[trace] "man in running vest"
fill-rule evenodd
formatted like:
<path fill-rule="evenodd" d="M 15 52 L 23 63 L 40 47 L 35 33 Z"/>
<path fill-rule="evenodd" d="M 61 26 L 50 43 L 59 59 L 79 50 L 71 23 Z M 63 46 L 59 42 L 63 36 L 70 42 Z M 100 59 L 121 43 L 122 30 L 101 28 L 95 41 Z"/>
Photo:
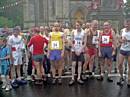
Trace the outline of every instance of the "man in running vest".
<path fill-rule="evenodd" d="M 129 71 L 128 72 L 128 79 L 127 86 L 130 87 L 130 19 L 129 19 L 125 21 L 125 27 L 126 28 L 122 29 L 122 33 L 120 38 L 119 41 L 121 45 L 120 49 L 119 60 L 119 67 L 120 79 L 117 83 L 117 85 L 123 85 L 124 80 L 123 75 L 123 66 L 124 68 L 123 63 L 126 57 L 127 58 L 128 58 Z"/>
<path fill-rule="evenodd" d="M 76 22 L 76 30 L 73 30 L 72 35 L 72 43 L 73 41 L 72 46 L 72 78 L 70 82 L 69 83 L 70 86 L 74 84 L 75 82 L 75 77 L 74 79 L 75 75 L 75 73 L 76 69 L 75 71 L 76 63 L 77 61 L 78 63 L 78 75 L 77 82 L 80 84 L 84 84 L 83 80 L 82 82 L 80 75 L 81 77 L 82 63 L 84 59 L 83 53 L 84 47 L 83 43 L 84 45 L 84 31 L 81 27 L 81 24 L 78 22 Z"/>
<path fill-rule="evenodd" d="M 63 62 L 62 60 L 64 55 L 64 35 L 61 31 L 60 33 L 60 24 L 56 22 L 55 24 L 54 22 L 54 25 L 53 32 L 50 33 L 49 38 L 49 45 L 48 56 L 50 59 L 51 64 L 52 78 L 53 76 L 52 84 L 56 84 L 57 79 L 56 78 L 56 73 L 58 73 L 58 84 L 62 85 L 60 84 L 62 84 L 62 79 L 61 79 L 63 67 L 62 61 Z"/>
<path fill-rule="evenodd" d="M 105 72 L 104 68 L 104 64 L 105 65 L 109 66 L 107 68 L 108 77 L 107 78 L 108 83 L 109 82 L 113 82 L 113 81 L 110 76 L 109 74 L 111 73 L 112 65 L 112 58 L 113 48 L 115 50 L 117 46 L 115 45 L 117 45 L 116 42 L 116 36 L 114 31 L 113 31 L 109 22 L 104 22 L 103 27 L 103 32 L 101 32 L 99 38 L 100 38 L 99 49 L 99 55 L 102 59 L 101 72 L 101 76 L 97 79 L 102 80 L 103 78 L 103 73 Z"/>

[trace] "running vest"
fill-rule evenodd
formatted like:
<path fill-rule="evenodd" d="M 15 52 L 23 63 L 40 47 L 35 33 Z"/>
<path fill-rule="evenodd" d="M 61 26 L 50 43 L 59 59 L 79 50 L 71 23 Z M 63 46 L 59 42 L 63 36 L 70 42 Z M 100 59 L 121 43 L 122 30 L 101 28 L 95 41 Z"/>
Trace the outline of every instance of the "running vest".
<path fill-rule="evenodd" d="M 83 45 L 84 31 L 82 29 L 81 32 L 78 33 L 76 29 L 74 32 L 73 40 L 74 38 L 74 50 L 76 51 L 80 51 L 81 50 Z"/>
<path fill-rule="evenodd" d="M 51 34 L 50 38 L 50 42 L 49 49 L 52 50 L 62 50 L 63 48 L 63 42 L 62 38 L 63 40 L 62 33 L 60 32 L 52 32 L 49 34 Z"/>
<path fill-rule="evenodd" d="M 99 35 L 98 31 L 96 31 L 96 35 L 93 35 L 91 28 L 89 31 L 89 35 L 87 37 L 87 44 L 86 44 L 88 48 L 95 48 L 96 47 L 98 43 L 98 39 Z"/>
<path fill-rule="evenodd" d="M 66 36 L 67 40 L 71 40 L 72 37 L 71 32 L 69 29 L 65 29 L 66 33 Z"/>
<path fill-rule="evenodd" d="M 12 51 L 16 52 L 20 52 L 24 45 L 22 44 L 24 44 L 23 41 L 22 37 L 20 36 L 16 37 L 13 35 L 12 37 L 11 35 L 11 39 L 10 42 L 12 47 Z"/>
<path fill-rule="evenodd" d="M 107 34 L 103 33 L 101 33 L 101 41 L 100 46 L 103 47 L 112 47 L 112 38 L 113 40 L 112 34 L 112 30 L 109 30 L 111 31 Z"/>
<path fill-rule="evenodd" d="M 121 48 L 119 49 L 126 51 L 130 51 L 130 31 L 127 32 L 126 29 L 123 29 L 122 32 L 122 39 L 124 36 L 127 40 L 125 43 L 121 44 Z"/>

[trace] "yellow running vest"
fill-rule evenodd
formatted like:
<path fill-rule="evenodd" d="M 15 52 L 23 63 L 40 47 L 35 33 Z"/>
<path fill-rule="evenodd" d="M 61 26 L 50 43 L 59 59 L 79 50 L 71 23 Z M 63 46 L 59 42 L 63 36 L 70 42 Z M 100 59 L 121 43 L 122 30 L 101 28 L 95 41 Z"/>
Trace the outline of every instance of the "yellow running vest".
<path fill-rule="evenodd" d="M 50 44 L 49 42 L 50 45 L 49 46 L 50 50 L 62 50 L 63 48 L 63 43 L 62 36 L 61 32 L 56 32 L 58 33 L 52 32 L 51 33 Z"/>

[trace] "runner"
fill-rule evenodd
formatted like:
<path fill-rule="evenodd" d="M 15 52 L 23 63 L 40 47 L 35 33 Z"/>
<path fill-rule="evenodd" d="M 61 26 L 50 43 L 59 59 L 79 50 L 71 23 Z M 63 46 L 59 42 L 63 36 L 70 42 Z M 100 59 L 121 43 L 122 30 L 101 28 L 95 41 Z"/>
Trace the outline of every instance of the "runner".
<path fill-rule="evenodd" d="M 13 64 L 12 68 L 11 69 L 12 74 L 11 74 L 14 80 L 15 79 L 17 78 L 18 81 L 21 81 L 22 75 L 21 77 L 21 72 L 22 58 L 22 51 L 24 48 L 23 44 L 24 46 L 24 42 L 21 36 L 19 35 L 21 31 L 19 27 L 15 27 L 13 30 L 13 34 L 14 35 L 10 36 L 8 43 L 11 47 L 12 49 Z M 14 82 L 14 81 L 15 80 L 11 81 Z M 17 73 L 17 77 L 16 75 Z"/>
<path fill-rule="evenodd" d="M 58 84 L 62 84 L 62 79 L 61 79 L 63 67 L 63 59 L 62 61 L 64 54 L 64 36 L 62 32 L 60 32 L 60 24 L 56 22 L 55 24 L 54 22 L 54 28 L 52 28 L 53 30 L 53 32 L 51 32 L 49 38 L 50 38 L 49 41 L 49 47 L 48 56 L 50 59 L 51 64 L 52 78 L 53 76 L 52 84 L 56 84 L 56 79 L 57 81 L 56 77 L 56 73 L 58 73 Z"/>
<path fill-rule="evenodd" d="M 72 38 L 72 34 L 69 28 L 70 27 L 66 27 L 64 30 L 65 38 L 65 52 L 64 56 L 65 64 L 65 70 L 68 71 L 69 71 L 70 68 L 69 68 L 71 64 L 72 60 L 71 62 L 72 57 L 71 59 L 72 55 L 71 50 Z"/>
<path fill-rule="evenodd" d="M 78 75 L 77 82 L 80 84 L 84 84 L 83 80 L 82 82 L 80 75 L 81 77 L 81 72 L 82 68 L 83 56 L 84 58 L 83 54 L 84 44 L 83 46 L 84 40 L 84 32 L 82 28 L 81 29 L 81 24 L 78 22 L 76 22 L 76 30 L 73 30 L 72 35 L 72 42 L 73 40 L 72 49 L 72 78 L 70 82 L 69 83 L 70 86 L 74 84 L 75 82 L 75 77 L 74 79 L 75 75 L 75 73 L 76 69 L 75 71 L 76 63 L 77 61 L 78 63 Z"/>
<path fill-rule="evenodd" d="M 10 47 L 8 47 L 6 43 L 7 41 L 5 36 L 0 36 L 0 72 L 3 83 L 2 89 L 6 89 L 4 90 L 8 91 L 12 88 L 10 82 L 9 78 L 10 64 L 10 60 L 11 56 L 9 55 L 11 55 L 11 51 Z"/>
<path fill-rule="evenodd" d="M 44 63 L 45 73 L 48 74 L 48 78 L 50 75 L 50 67 L 51 69 L 50 65 L 51 67 L 50 60 L 47 56 L 48 52 L 48 45 L 45 45 L 44 49 L 45 47 L 44 52 L 45 50 L 45 56 L 43 57 L 45 57 L 44 61 L 43 65 Z M 47 26 L 45 26 L 44 33 L 43 37 L 46 38 L 49 42 L 49 27 Z"/>
<path fill-rule="evenodd" d="M 111 73 L 112 65 L 112 57 L 113 49 L 114 49 L 115 50 L 117 46 L 115 45 L 117 45 L 116 42 L 116 36 L 114 31 L 113 31 L 109 22 L 104 22 L 103 27 L 103 32 L 100 33 L 100 37 L 99 50 L 99 57 L 103 58 L 102 59 L 101 64 L 101 74 L 99 78 L 97 79 L 99 80 L 103 80 L 103 73 L 105 72 L 104 65 L 104 64 L 108 66 L 107 69 L 107 81 L 109 82 L 113 82 L 113 81 L 110 76 L 109 74 Z M 113 47 L 112 49 L 112 45 Z"/>
<path fill-rule="evenodd" d="M 122 65 L 124 61 L 124 60 L 127 56 L 128 60 L 129 67 L 130 69 L 130 20 L 129 19 L 125 21 L 125 25 L 126 29 L 125 27 L 122 31 L 121 39 L 119 41 L 121 44 L 120 52 L 119 59 L 119 72 L 121 77 L 120 78 L 119 82 L 116 83 L 119 85 L 123 85 L 124 78 L 123 77 L 123 65 Z M 130 87 L 130 70 L 129 68 L 128 75 L 128 79 L 127 86 Z"/>
<path fill-rule="evenodd" d="M 94 60 L 97 54 L 97 48 L 99 36 L 99 33 L 97 29 L 98 27 L 98 21 L 97 20 L 93 20 L 91 24 L 91 28 L 87 30 L 85 38 L 86 50 L 86 61 L 83 67 L 83 72 L 85 75 L 85 72 L 87 68 L 88 65 L 89 69 L 89 73 L 90 77 L 94 75 L 93 71 L 94 65 Z M 86 76 L 82 77 L 84 78 Z"/>
<path fill-rule="evenodd" d="M 33 44 L 33 53 L 32 57 L 34 64 L 36 68 L 37 73 L 37 77 L 36 80 L 37 78 L 36 84 L 42 84 L 42 81 L 40 80 L 44 80 L 45 81 L 46 80 L 44 76 L 45 76 L 45 74 L 43 66 L 44 52 L 43 53 L 44 45 L 47 44 L 48 44 L 48 40 L 47 40 L 43 37 L 40 35 L 39 36 L 40 32 L 40 31 L 38 27 L 36 27 L 35 30 L 35 35 L 31 38 L 29 44 L 28 42 L 28 47 L 31 47 Z"/>

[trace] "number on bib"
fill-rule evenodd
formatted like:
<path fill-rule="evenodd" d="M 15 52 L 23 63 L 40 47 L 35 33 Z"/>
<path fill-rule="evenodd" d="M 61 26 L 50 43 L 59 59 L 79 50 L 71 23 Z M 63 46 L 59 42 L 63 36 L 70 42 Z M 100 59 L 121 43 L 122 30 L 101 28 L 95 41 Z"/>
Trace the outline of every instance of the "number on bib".
<path fill-rule="evenodd" d="M 109 44 L 110 40 L 110 36 L 102 36 L 102 43 L 107 44 Z"/>
<path fill-rule="evenodd" d="M 93 36 L 92 43 L 93 44 L 97 44 L 98 42 L 98 37 L 97 36 Z"/>
<path fill-rule="evenodd" d="M 52 41 L 52 49 L 59 49 L 59 41 Z"/>
<path fill-rule="evenodd" d="M 79 47 L 83 46 L 82 45 L 82 41 L 78 40 L 80 41 L 77 40 L 75 45 Z"/>

